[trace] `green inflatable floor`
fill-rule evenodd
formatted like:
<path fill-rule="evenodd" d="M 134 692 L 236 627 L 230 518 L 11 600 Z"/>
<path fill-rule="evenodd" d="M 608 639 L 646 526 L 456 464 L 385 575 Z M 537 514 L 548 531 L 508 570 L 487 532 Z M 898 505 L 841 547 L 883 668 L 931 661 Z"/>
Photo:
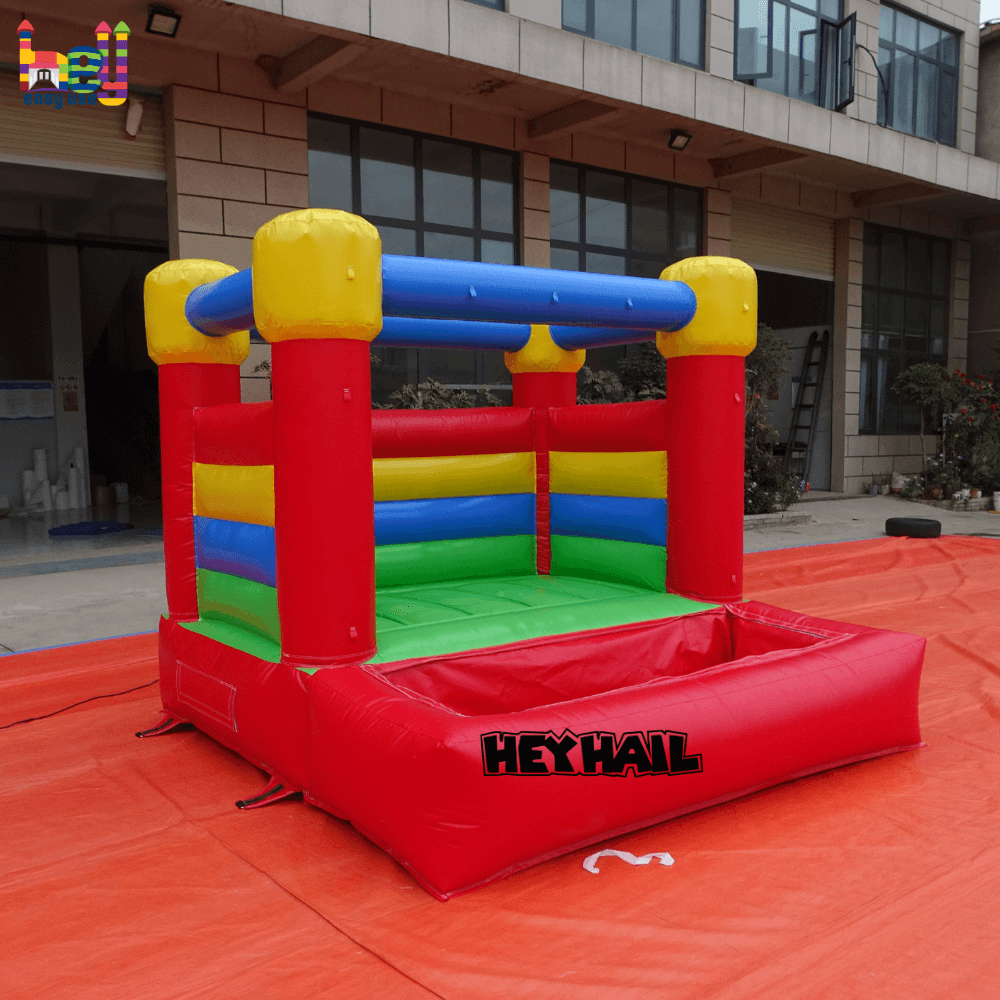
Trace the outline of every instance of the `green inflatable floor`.
<path fill-rule="evenodd" d="M 489 647 L 540 637 L 688 614 L 713 607 L 675 595 L 616 583 L 573 577 L 530 576 L 465 580 L 381 589 L 376 593 L 376 621 L 378 653 L 370 662 L 381 663 Z M 227 621 L 204 619 L 182 626 L 273 663 L 281 659 L 278 645 Z"/>

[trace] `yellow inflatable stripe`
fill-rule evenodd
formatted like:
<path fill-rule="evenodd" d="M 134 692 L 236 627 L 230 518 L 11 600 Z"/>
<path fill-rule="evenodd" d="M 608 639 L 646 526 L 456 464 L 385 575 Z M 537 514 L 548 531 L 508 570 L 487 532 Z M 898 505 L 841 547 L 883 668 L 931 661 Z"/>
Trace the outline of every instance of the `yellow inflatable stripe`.
<path fill-rule="evenodd" d="M 273 527 L 275 523 L 274 476 L 273 466 L 230 466 L 193 463 L 194 498 L 194 515 Z"/>
<path fill-rule="evenodd" d="M 667 473 L 666 453 L 662 451 L 628 452 L 554 452 L 550 452 L 550 492 L 557 493 L 666 499 Z"/>
<path fill-rule="evenodd" d="M 536 489 L 534 452 L 477 455 L 374 459 L 374 501 L 387 501 L 501 494 L 534 493 Z"/>

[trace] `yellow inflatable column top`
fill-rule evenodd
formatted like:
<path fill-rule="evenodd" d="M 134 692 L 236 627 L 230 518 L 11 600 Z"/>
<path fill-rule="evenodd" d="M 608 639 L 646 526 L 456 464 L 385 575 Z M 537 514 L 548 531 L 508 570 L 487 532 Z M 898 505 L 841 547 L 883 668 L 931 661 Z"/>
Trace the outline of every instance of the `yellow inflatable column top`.
<path fill-rule="evenodd" d="M 575 374 L 583 366 L 586 356 L 586 350 L 567 351 L 557 345 L 552 338 L 548 325 L 532 325 L 529 339 L 526 345 L 517 352 L 505 352 L 505 365 L 512 374 L 541 373 L 551 373 L 558 372 Z"/>
<path fill-rule="evenodd" d="M 187 321 L 185 309 L 188 294 L 197 287 L 236 273 L 237 269 L 219 262 L 199 259 L 170 260 L 147 274 L 144 284 L 144 300 L 148 354 L 157 365 L 176 363 L 241 364 L 249 355 L 249 331 L 239 331 L 220 337 L 204 335 Z"/>
<path fill-rule="evenodd" d="M 658 351 L 666 358 L 700 355 L 722 355 L 746 357 L 756 346 L 757 324 L 757 283 L 755 271 L 743 261 L 729 257 L 691 257 L 673 264 L 662 272 L 661 279 L 685 282 L 697 297 L 697 311 L 689 324 L 676 332 L 658 332 L 656 340 Z"/>

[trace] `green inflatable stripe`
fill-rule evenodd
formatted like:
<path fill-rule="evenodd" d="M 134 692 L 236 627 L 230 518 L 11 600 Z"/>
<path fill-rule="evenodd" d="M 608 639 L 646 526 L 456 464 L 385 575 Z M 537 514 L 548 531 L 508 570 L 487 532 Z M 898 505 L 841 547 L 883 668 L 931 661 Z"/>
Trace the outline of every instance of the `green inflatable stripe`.
<path fill-rule="evenodd" d="M 535 535 L 516 535 L 514 536 L 455 539 L 376 546 L 376 588 L 396 587 L 474 578 L 525 575 L 535 572 Z"/>
<path fill-rule="evenodd" d="M 656 594 L 637 588 L 631 596 L 584 602 L 573 605 L 528 609 L 514 613 L 476 617 L 461 621 L 449 621 L 405 628 L 379 635 L 377 653 L 369 662 L 379 664 L 419 657 L 427 657 L 478 649 L 547 636 L 565 634 L 690 614 L 709 609 L 713 606 L 668 593 Z"/>
<path fill-rule="evenodd" d="M 561 535 L 551 535 L 551 572 L 553 576 L 576 576 L 621 583 L 661 592 L 666 590 L 666 548 L 659 546 L 633 542 Z"/>
<path fill-rule="evenodd" d="M 258 582 L 207 569 L 197 569 L 197 582 L 199 615 L 202 620 L 213 620 L 225 622 L 249 630 L 274 643 L 280 644 L 280 627 L 278 615 L 276 589 Z"/>
<path fill-rule="evenodd" d="M 196 622 L 181 623 L 181 627 L 202 635 L 223 644 L 240 650 L 250 655 L 271 663 L 279 663 L 281 659 L 280 646 L 258 634 L 242 626 L 235 625 L 223 620 L 204 619 Z"/>

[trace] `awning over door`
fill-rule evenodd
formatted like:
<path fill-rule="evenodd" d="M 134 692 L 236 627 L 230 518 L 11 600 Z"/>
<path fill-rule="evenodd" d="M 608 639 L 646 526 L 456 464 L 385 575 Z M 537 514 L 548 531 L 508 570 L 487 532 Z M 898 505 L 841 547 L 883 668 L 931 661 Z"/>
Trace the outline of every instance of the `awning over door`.
<path fill-rule="evenodd" d="M 824 280 L 834 280 L 834 220 L 734 199 L 732 206 L 731 231 L 731 254 L 760 269 Z"/>

